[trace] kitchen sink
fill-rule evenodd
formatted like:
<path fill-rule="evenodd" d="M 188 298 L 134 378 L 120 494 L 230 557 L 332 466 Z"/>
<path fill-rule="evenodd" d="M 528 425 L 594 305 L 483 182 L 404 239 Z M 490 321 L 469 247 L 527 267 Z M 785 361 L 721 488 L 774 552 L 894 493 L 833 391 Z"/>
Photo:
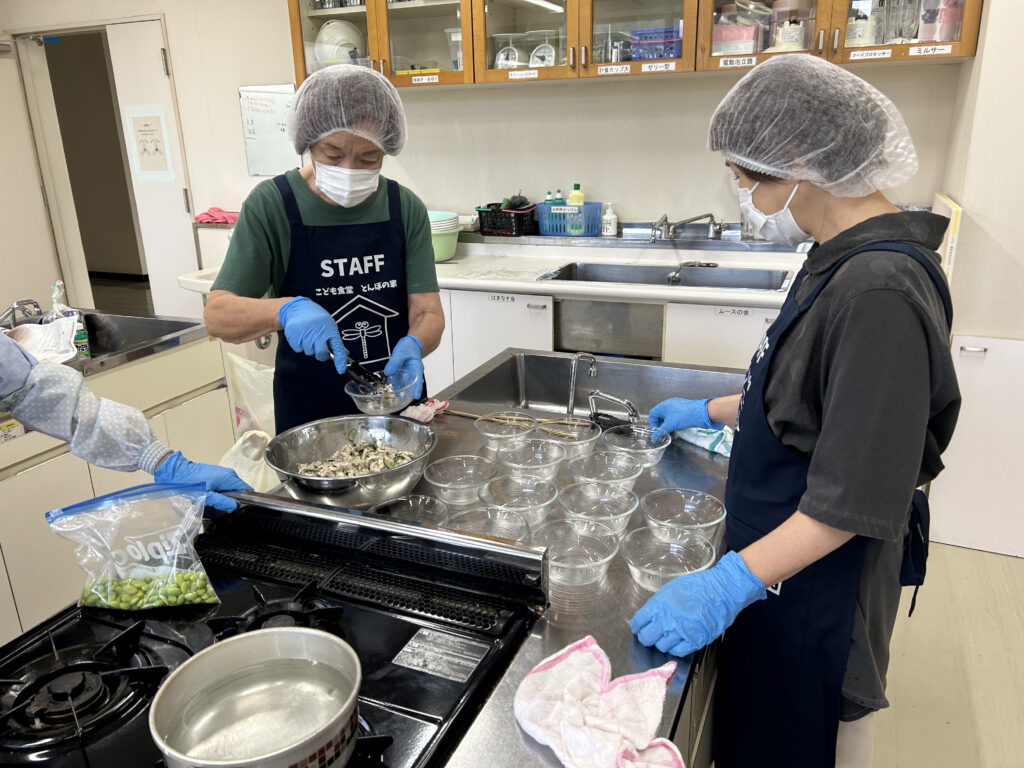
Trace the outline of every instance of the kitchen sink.
<path fill-rule="evenodd" d="M 512 408 L 545 415 L 566 413 L 572 353 L 540 352 L 509 348 L 501 354 L 463 378 L 458 389 L 451 387 L 435 396 L 439 400 L 450 399 L 452 409 L 481 415 L 490 411 Z M 692 368 L 678 364 L 629 360 L 598 356 L 595 376 L 589 376 L 586 362 L 578 366 L 575 402 L 576 415 L 586 415 L 589 411 L 587 393 L 597 389 L 631 400 L 643 418 L 655 404 L 670 397 L 705 398 L 739 393 L 745 375 L 738 371 Z M 603 412 L 620 417 L 626 417 L 625 410 L 601 400 L 600 407 Z"/>
<path fill-rule="evenodd" d="M 659 265 L 616 264 L 575 262 L 550 271 L 541 277 L 542 280 L 641 284 L 650 285 L 676 285 L 688 287 L 777 291 L 789 288 L 790 271 L 779 269 L 722 267 L 713 265 L 679 267 Z"/>

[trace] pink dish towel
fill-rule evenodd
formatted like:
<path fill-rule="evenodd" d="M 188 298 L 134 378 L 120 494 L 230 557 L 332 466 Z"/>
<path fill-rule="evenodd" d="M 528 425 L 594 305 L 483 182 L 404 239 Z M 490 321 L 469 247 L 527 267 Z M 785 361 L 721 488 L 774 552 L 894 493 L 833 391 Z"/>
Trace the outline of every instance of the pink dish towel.
<path fill-rule="evenodd" d="M 685 768 L 682 757 L 673 743 L 663 738 L 654 738 L 661 720 L 667 685 L 676 668 L 675 661 L 645 672 L 612 679 L 609 660 L 592 636 L 587 636 L 548 658 L 528 673 L 517 690 L 514 701 L 514 714 L 522 729 L 540 743 L 550 747 L 566 768 Z"/>
<path fill-rule="evenodd" d="M 449 406 L 449 401 L 441 401 L 434 399 L 430 399 L 421 404 L 409 406 L 399 414 L 419 421 L 423 423 L 430 423 L 437 414 L 443 412 Z"/>
<path fill-rule="evenodd" d="M 195 218 L 196 223 L 212 223 L 235 224 L 239 214 L 236 212 L 228 212 L 218 207 L 211 207 L 205 212 L 198 214 Z"/>

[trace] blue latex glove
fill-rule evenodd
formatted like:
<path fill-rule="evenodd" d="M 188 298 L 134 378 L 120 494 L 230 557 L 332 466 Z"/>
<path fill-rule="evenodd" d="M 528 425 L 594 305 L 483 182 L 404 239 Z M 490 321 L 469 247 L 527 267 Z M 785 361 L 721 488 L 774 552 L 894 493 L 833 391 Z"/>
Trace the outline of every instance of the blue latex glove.
<path fill-rule="evenodd" d="M 702 648 L 720 636 L 733 622 L 740 611 L 752 603 L 766 598 L 765 586 L 747 567 L 742 557 L 737 552 L 729 552 L 712 568 L 678 577 L 666 584 L 637 611 L 629 623 L 639 642 L 646 646 L 653 645 L 663 652 L 682 657 Z"/>
<path fill-rule="evenodd" d="M 220 466 L 193 462 L 183 457 L 180 451 L 174 451 L 156 469 L 154 476 L 155 482 L 166 483 L 205 483 L 207 489 L 206 498 L 207 505 L 223 511 L 233 511 L 237 506 L 237 501 L 216 491 L 240 491 L 253 490 L 232 470 Z"/>
<path fill-rule="evenodd" d="M 413 389 L 414 399 L 418 399 L 422 394 L 424 375 L 424 368 L 422 360 L 423 347 L 420 341 L 412 336 L 405 336 L 396 343 L 389 360 L 384 369 L 384 374 L 390 378 L 400 370 L 404 370 L 416 376 L 418 383 Z"/>
<path fill-rule="evenodd" d="M 294 297 L 278 309 L 278 321 L 283 328 L 285 337 L 293 350 L 314 357 L 319 361 L 326 361 L 332 352 L 337 373 L 341 374 L 345 372 L 348 354 L 341 339 L 336 321 L 327 310 L 306 297 Z"/>
<path fill-rule="evenodd" d="M 659 403 L 649 412 L 649 424 L 655 431 L 652 437 L 652 441 L 657 441 L 663 435 L 671 436 L 673 432 L 687 428 L 720 428 L 724 425 L 711 422 L 708 415 L 707 406 L 711 398 L 699 400 L 680 398 L 670 398 Z"/>

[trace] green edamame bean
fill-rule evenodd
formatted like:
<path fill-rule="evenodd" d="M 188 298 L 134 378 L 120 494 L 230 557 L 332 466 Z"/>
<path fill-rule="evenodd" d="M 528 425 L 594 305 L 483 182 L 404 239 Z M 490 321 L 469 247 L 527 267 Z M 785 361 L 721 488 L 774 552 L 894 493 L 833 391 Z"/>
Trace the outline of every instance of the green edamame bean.
<path fill-rule="evenodd" d="M 79 605 L 122 610 L 134 610 L 191 604 L 214 603 L 219 601 L 204 572 L 182 571 L 152 576 L 118 579 L 99 579 L 86 585 L 79 600 Z"/>

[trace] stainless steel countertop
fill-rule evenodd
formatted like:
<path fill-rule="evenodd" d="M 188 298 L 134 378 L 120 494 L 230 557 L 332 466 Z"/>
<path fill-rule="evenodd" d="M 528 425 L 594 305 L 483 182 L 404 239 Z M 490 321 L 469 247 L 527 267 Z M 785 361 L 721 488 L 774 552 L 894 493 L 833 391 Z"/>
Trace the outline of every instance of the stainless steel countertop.
<path fill-rule="evenodd" d="M 613 677 L 642 672 L 674 658 L 636 642 L 627 625 L 627 621 L 651 594 L 636 587 L 620 553 L 612 562 L 606 580 L 596 585 L 574 588 L 551 585 L 550 606 L 533 628 L 508 669 L 448 762 L 448 766 L 516 768 L 526 765 L 561 765 L 552 751 L 525 734 L 514 720 L 512 706 L 516 688 L 528 672 L 544 659 L 586 635 L 592 635 L 609 658 Z M 676 439 L 659 465 L 645 470 L 634 486 L 638 496 L 661 487 L 695 488 L 723 498 L 728 459 Z M 472 419 L 442 414 L 432 424 L 440 440 L 431 461 L 450 455 L 467 454 L 490 455 L 477 434 Z M 690 671 L 689 659 L 677 660 L 678 666 L 669 686 L 658 736 L 670 738 L 683 701 L 684 687 Z M 629 523 L 629 530 L 645 525 L 639 508 Z M 556 483 L 560 488 L 573 481 L 563 469 Z M 431 494 L 431 488 L 423 479 L 413 492 Z"/>

